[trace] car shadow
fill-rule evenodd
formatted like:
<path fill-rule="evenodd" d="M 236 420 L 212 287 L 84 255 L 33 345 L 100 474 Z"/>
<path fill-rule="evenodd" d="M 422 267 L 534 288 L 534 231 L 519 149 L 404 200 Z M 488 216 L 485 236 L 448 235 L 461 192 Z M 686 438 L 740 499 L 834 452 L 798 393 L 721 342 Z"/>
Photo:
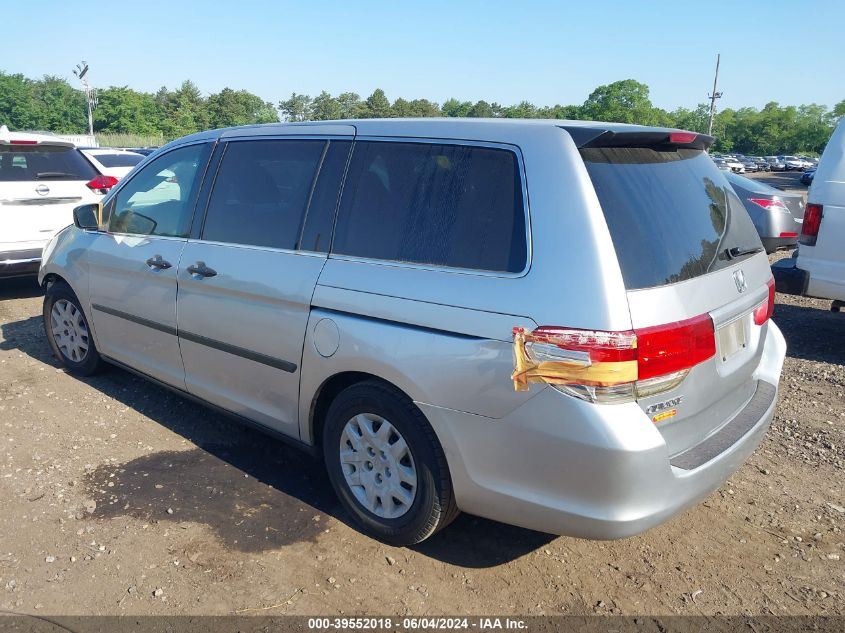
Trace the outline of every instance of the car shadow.
<path fill-rule="evenodd" d="M 28 298 L 39 296 L 43 294 L 43 289 L 38 285 L 37 278 L 33 277 L 19 277 L 7 279 L 0 279 L 0 301 L 6 300 Z"/>
<path fill-rule="evenodd" d="M 138 412 L 189 441 L 194 447 L 182 451 L 153 451 L 124 463 L 108 461 L 87 472 L 82 482 L 91 504 L 78 512 L 103 520 L 126 515 L 147 522 L 194 522 L 209 525 L 226 548 L 244 552 L 260 552 L 299 542 L 315 542 L 327 526 L 322 515 L 330 516 L 357 530 L 336 498 L 321 461 L 307 453 L 121 369 L 111 368 L 91 378 L 67 378 L 81 381 L 114 401 L 108 404 L 115 417 L 125 415 L 124 408 Z M 412 549 L 423 555 L 458 566 L 480 568 L 501 565 L 542 547 L 556 537 L 463 514 L 447 529 Z M 0 324 L 0 350 L 18 350 L 43 363 L 59 367 L 48 346 L 40 317 Z"/>
<path fill-rule="evenodd" d="M 783 333 L 787 343 L 787 355 L 793 358 L 845 365 L 845 313 L 838 313 L 810 306 L 776 303 L 773 319 Z"/>

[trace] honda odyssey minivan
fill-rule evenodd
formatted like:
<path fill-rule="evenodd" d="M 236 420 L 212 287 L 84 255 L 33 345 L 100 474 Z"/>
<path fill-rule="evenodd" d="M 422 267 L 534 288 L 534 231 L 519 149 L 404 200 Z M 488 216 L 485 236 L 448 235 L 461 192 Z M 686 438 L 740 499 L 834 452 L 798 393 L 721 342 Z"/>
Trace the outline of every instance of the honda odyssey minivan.
<path fill-rule="evenodd" d="M 756 448 L 772 419 L 786 342 L 773 322 L 774 284 L 759 237 L 744 207 L 705 151 L 713 139 L 692 132 L 592 122 L 432 119 L 395 119 L 264 125 L 211 131 L 182 138 L 166 146 L 115 187 L 102 204 L 77 207 L 74 224 L 49 243 L 41 269 L 46 333 L 54 353 L 71 372 L 86 376 L 110 362 L 320 454 L 342 505 L 366 532 L 393 544 L 418 543 L 449 523 L 459 510 L 542 531 L 600 539 L 628 537 L 668 519 L 716 489 Z"/>

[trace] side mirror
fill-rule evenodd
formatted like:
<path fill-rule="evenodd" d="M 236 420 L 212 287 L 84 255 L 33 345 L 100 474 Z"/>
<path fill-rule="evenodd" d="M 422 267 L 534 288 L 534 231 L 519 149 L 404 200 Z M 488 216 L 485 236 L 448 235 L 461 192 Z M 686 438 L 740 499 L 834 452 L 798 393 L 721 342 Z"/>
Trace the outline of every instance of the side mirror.
<path fill-rule="evenodd" d="M 86 230 L 98 230 L 99 226 L 99 221 L 102 211 L 102 205 L 98 203 L 92 203 L 75 207 L 73 211 L 73 217 L 74 225 L 78 228 Z"/>

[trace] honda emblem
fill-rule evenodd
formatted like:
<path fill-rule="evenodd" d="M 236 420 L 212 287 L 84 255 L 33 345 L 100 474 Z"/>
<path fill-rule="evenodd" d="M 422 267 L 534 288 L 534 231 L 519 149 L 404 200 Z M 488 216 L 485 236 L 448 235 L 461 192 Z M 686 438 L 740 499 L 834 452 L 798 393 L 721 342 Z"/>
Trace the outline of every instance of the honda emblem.
<path fill-rule="evenodd" d="M 733 276 L 737 289 L 739 293 L 743 293 L 747 289 L 747 285 L 743 271 L 740 269 L 734 271 Z"/>

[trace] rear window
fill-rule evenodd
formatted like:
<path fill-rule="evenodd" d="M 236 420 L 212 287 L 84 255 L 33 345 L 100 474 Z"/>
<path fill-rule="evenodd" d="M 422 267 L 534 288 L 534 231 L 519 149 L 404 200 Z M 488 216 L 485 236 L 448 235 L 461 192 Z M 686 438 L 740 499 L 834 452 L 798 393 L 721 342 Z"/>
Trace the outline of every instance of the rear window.
<path fill-rule="evenodd" d="M 364 141 L 355 143 L 341 200 L 332 249 L 335 253 L 385 260 L 498 272 L 521 272 L 526 267 L 527 249 L 525 214 L 518 161 L 513 151 L 495 148 L 446 144 Z"/>
<path fill-rule="evenodd" d="M 51 145 L 0 145 L 0 181 L 73 180 L 89 181 L 98 175 L 97 171 L 80 153 L 76 148 Z"/>
<path fill-rule="evenodd" d="M 615 248 L 626 287 L 630 290 L 653 287 L 684 281 L 727 267 L 737 260 L 729 260 L 726 250 L 733 248 L 747 249 L 761 246 L 758 235 L 747 213 L 724 177 L 707 154 L 700 150 L 680 149 L 661 151 L 649 148 L 584 148 L 581 153 L 602 207 Z"/>
<path fill-rule="evenodd" d="M 96 154 L 92 156 L 106 168 L 125 167 L 135 166 L 145 157 L 141 155 L 126 154 Z"/>

